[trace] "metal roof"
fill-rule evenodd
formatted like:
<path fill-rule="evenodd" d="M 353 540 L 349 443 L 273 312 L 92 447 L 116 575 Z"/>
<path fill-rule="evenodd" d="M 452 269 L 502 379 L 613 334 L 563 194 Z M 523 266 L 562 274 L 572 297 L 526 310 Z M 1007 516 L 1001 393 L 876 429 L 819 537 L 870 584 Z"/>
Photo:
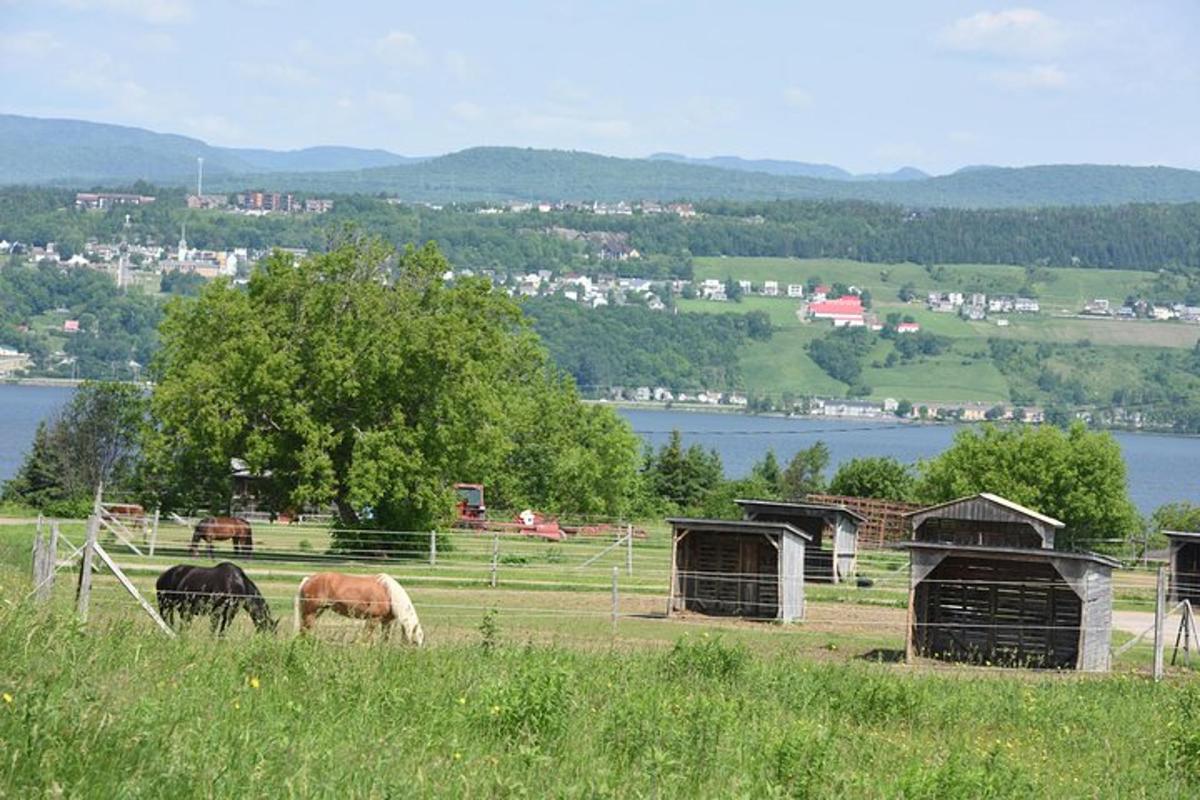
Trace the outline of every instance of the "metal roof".
<path fill-rule="evenodd" d="M 938 504 L 907 512 L 903 516 L 907 517 L 926 513 L 977 498 L 982 498 L 988 501 L 1004 507 L 1021 515 L 1026 516 L 1060 529 L 1067 527 L 1064 522 L 1040 513 L 1000 496 L 986 492 L 975 494 L 958 498 Z"/>
<path fill-rule="evenodd" d="M 667 522 L 675 528 L 685 528 L 691 530 L 698 530 L 715 533 L 746 534 L 772 534 L 787 533 L 795 535 L 806 541 L 812 541 L 812 535 L 788 523 L 690 518 L 667 518 Z"/>
<path fill-rule="evenodd" d="M 983 555 L 1016 556 L 1045 560 L 1059 558 L 1087 561 L 1118 569 L 1122 563 L 1105 555 L 1090 552 L 1080 552 L 1060 551 L 1044 548 L 1020 548 L 995 546 L 963 545 L 940 542 L 905 541 L 894 545 L 897 549 L 912 550 L 938 550 L 970 553 Z"/>
<path fill-rule="evenodd" d="M 829 512 L 843 513 L 862 522 L 868 521 L 865 516 L 843 505 L 835 505 L 811 503 L 748 499 L 735 499 L 735 503 L 741 506 L 767 507 L 787 511 L 792 510 L 796 511 Z"/>
<path fill-rule="evenodd" d="M 1161 532 L 1171 539 L 1179 539 L 1200 540 L 1200 532 L 1174 531 L 1165 530 Z"/>

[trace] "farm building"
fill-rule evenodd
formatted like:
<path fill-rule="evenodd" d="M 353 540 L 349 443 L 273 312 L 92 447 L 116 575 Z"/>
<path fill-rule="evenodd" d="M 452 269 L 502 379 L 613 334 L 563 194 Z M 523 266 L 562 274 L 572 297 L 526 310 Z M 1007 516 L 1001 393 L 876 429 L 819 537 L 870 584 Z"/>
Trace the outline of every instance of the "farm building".
<path fill-rule="evenodd" d="M 672 518 L 672 563 L 667 614 L 685 610 L 714 615 L 741 616 L 791 622 L 804 617 L 804 571 L 806 547 L 811 538 L 810 534 L 788 523 Z"/>
<path fill-rule="evenodd" d="M 1169 572 L 1170 602 L 1176 603 L 1186 599 L 1194 606 L 1200 605 L 1200 532 L 1186 532 L 1164 531 L 1169 540 Z"/>
<path fill-rule="evenodd" d="M 1118 562 L 1095 554 L 1054 550 L 1054 534 L 1065 524 L 992 494 L 980 494 L 912 512 L 908 516 L 914 539 L 901 545 L 910 551 L 910 586 L 907 655 L 969 662 L 1100 671 L 1108 669 L 1112 607 L 1112 570 Z"/>
<path fill-rule="evenodd" d="M 787 523 L 807 533 L 811 538 L 805 553 L 805 578 L 810 581 L 830 581 L 835 583 L 852 577 L 856 571 L 859 526 L 867 520 L 862 515 L 843 506 L 808 503 L 738 499 L 737 504 L 743 509 L 743 518 L 748 521 Z"/>

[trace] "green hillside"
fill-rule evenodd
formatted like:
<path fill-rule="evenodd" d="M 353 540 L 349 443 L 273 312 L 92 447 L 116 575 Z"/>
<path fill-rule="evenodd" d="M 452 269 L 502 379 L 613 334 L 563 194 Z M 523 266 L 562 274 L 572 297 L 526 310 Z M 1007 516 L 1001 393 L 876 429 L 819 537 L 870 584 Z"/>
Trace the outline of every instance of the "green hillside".
<path fill-rule="evenodd" d="M 923 180 L 846 181 L 761 173 L 662 160 L 616 158 L 580 152 L 489 147 L 469 149 L 409 166 L 324 174 L 276 174 L 266 179 L 267 184 L 280 189 L 351 192 L 384 192 L 410 200 L 451 201 L 530 199 L 603 200 L 705 198 L 741 199 L 857 199 L 921 206 L 998 207 L 1119 204 L 1133 202 L 1186 202 L 1200 200 L 1200 172 L 1167 168 L 1075 165 L 969 171 Z"/>
<path fill-rule="evenodd" d="M 894 312 L 914 318 L 925 333 L 945 338 L 947 348 L 938 354 L 887 363 L 896 345 L 879 336 L 862 360 L 861 383 L 869 387 L 871 399 L 895 398 L 921 402 L 962 402 L 1085 405 L 1133 404 L 1148 407 L 1178 405 L 1200 389 L 1200 376 L 1193 368 L 1200 343 L 1200 326 L 1176 322 L 1120 321 L 1057 315 L 1077 312 L 1085 300 L 1103 296 L 1120 302 L 1126 295 L 1164 289 L 1163 279 L 1151 273 L 1119 270 L 1069 269 L 1028 271 L 1018 266 L 948 265 L 927 269 L 913 264 L 887 265 L 828 259 L 708 258 L 695 260 L 696 277 L 803 283 L 812 278 L 858 286 L 871 292 L 874 310 L 881 319 Z M 739 349 L 741 389 L 759 396 L 845 395 L 851 386 L 828 375 L 809 355 L 809 343 L 832 333 L 828 323 L 800 321 L 797 300 L 752 296 L 739 302 L 679 301 L 680 311 L 734 315 L 756 310 L 767 314 L 776 329 L 769 341 L 744 343 Z M 928 311 L 921 300 L 903 303 L 896 294 L 905 283 L 916 286 L 921 298 L 930 290 L 1011 293 L 1033 288 L 1046 313 L 1005 315 L 1007 326 L 998 326 L 994 320 L 970 322 L 955 315 Z"/>
<path fill-rule="evenodd" d="M 210 188 L 217 191 L 240 189 L 248 182 L 279 190 L 348 193 L 384 193 L 413 201 L 460 202 L 515 199 L 550 200 L 724 199 L 729 200 L 812 199 L 870 200 L 920 207 L 1016 207 L 1200 201 L 1200 172 L 1172 168 L 1089 165 L 1050 165 L 1020 168 L 971 169 L 935 178 L 905 172 L 903 181 L 890 174 L 862 180 L 828 179 L 799 174 L 771 174 L 750 169 L 738 160 L 701 164 L 665 159 L 616 158 L 582 152 L 503 147 L 477 147 L 426 160 L 405 158 L 386 152 L 327 147 L 288 152 L 214 147 L 195 139 L 134 128 L 80 121 L 0 115 L 0 184 L 53 183 L 83 187 L 102 180 L 129 183 L 141 180 L 190 185 L 197 157 L 204 157 Z"/>

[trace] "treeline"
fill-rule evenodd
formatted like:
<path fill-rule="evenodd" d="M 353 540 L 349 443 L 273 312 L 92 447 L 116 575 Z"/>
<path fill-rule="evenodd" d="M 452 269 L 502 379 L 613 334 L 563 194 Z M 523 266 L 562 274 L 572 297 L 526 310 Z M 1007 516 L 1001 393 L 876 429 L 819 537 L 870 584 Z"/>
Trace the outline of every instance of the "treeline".
<path fill-rule="evenodd" d="M 528 301 L 522 306 L 557 365 L 572 376 L 581 388 L 620 386 L 662 386 L 676 391 L 740 385 L 738 347 L 749 340 L 769 340 L 773 329 L 765 312 L 741 314 L 670 314 L 635 305 L 611 306 L 589 309 L 569 301 L 549 298 Z"/>
<path fill-rule="evenodd" d="M 700 216 L 684 219 L 671 214 L 600 215 L 579 211 L 479 214 L 479 203 L 439 208 L 392 204 L 374 195 L 337 195 L 333 212 L 324 215 L 256 216 L 184 209 L 183 191 L 138 184 L 132 190 L 157 196 L 158 202 L 143 207 L 88 213 L 74 210 L 72 193 L 51 189 L 6 188 L 0 191 L 0 239 L 36 243 L 55 241 L 77 251 L 89 237 L 112 240 L 124 234 L 137 242 L 174 243 L 186 223 L 188 243 L 205 248 L 292 246 L 322 251 L 347 221 L 396 245 L 435 240 L 457 267 L 508 272 L 540 269 L 617 272 L 662 277 L 690 277 L 690 256 L 757 256 L 848 259 L 872 262 L 975 263 L 1187 271 L 1200 269 L 1200 203 L 986 210 L 923 209 L 856 201 L 708 201 L 697 205 Z M 624 232 L 643 258 L 620 262 L 602 260 L 597 246 L 552 234 L 553 229 Z"/>

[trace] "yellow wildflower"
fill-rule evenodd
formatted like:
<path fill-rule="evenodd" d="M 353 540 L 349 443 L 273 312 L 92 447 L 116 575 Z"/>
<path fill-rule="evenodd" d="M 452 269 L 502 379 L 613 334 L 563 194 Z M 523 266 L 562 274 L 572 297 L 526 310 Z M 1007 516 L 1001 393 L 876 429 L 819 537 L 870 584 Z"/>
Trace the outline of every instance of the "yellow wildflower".
<path fill-rule="evenodd" d="M 251 688 L 256 689 L 260 688 L 260 681 L 256 676 L 252 676 L 249 680 L 249 684 Z"/>
<path fill-rule="evenodd" d="M 13 698 L 11 694 L 5 692 L 2 696 L 5 703 L 10 705 L 13 701 Z"/>

